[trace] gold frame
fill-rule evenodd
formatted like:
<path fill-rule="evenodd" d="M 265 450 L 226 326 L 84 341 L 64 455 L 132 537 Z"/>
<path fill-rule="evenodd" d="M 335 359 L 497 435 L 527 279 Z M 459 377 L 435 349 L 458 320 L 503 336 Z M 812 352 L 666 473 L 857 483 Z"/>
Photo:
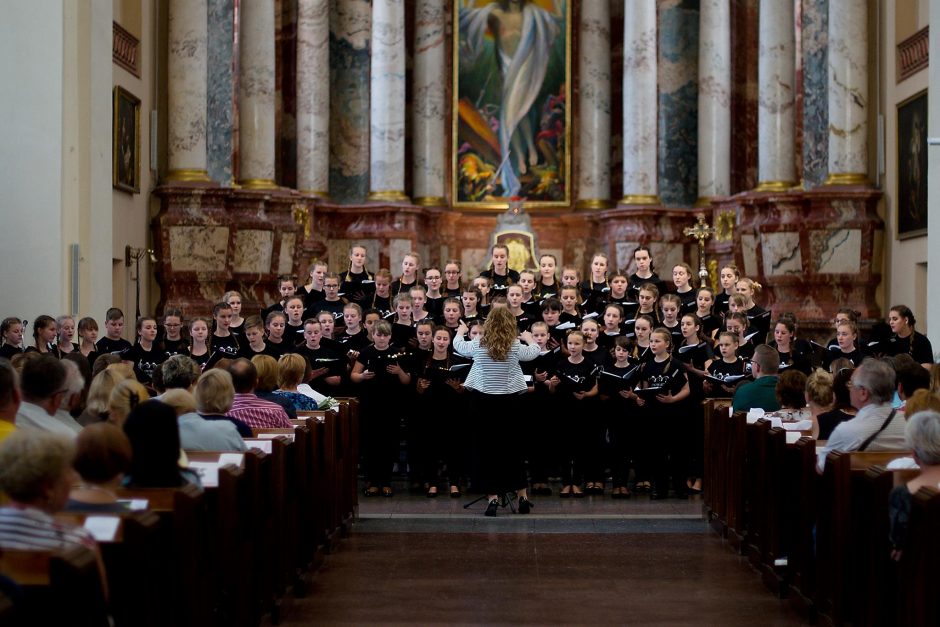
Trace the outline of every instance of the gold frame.
<path fill-rule="evenodd" d="M 140 122 L 141 100 L 122 87 L 116 85 L 113 89 L 112 133 L 112 187 L 118 189 L 132 193 L 140 193 Z M 122 115 L 122 104 L 129 104 L 133 109 L 133 137 L 122 139 L 133 141 L 133 163 L 128 166 L 131 170 L 131 177 L 128 181 L 126 176 L 122 178 L 122 163 L 118 156 L 122 154 L 122 143 L 121 130 L 125 119 Z"/>
<path fill-rule="evenodd" d="M 453 208 L 476 211 L 505 210 L 509 208 L 509 199 L 488 201 L 458 201 L 458 164 L 457 145 L 458 123 L 459 49 L 460 36 L 459 19 L 460 0 L 453 2 L 452 21 L 452 64 L 451 113 L 452 130 L 451 145 L 451 175 L 450 188 Z M 571 208 L 573 187 L 571 167 L 572 149 L 571 143 L 573 110 L 572 103 L 572 39 L 573 35 L 572 0 L 563 0 L 565 13 L 565 103 L 566 109 L 564 139 L 565 143 L 564 168 L 565 200 L 561 201 L 524 200 L 526 209 L 542 209 L 555 210 Z"/>

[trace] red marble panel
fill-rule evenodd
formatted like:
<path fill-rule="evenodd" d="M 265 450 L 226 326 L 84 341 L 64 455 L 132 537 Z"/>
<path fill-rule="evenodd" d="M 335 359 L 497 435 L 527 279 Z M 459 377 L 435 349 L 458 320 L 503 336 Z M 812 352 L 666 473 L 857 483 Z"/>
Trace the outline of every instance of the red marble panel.
<path fill-rule="evenodd" d="M 732 0 L 731 7 L 732 90 L 731 117 L 733 121 L 731 151 L 731 192 L 736 193 L 752 189 L 757 186 L 757 152 L 758 148 L 757 127 L 758 67 L 758 10 L 759 0 Z"/>

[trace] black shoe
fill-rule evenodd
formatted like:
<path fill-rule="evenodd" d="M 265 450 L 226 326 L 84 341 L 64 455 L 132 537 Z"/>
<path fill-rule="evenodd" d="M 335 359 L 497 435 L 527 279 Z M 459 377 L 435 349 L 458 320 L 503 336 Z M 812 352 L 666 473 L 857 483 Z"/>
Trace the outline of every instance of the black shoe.
<path fill-rule="evenodd" d="M 490 517 L 496 517 L 500 499 L 496 498 L 490 501 L 485 511 L 485 516 Z"/>
<path fill-rule="evenodd" d="M 519 514 L 529 514 L 532 507 L 534 507 L 533 503 L 526 497 L 519 497 L 518 502 L 518 506 L 517 510 Z"/>

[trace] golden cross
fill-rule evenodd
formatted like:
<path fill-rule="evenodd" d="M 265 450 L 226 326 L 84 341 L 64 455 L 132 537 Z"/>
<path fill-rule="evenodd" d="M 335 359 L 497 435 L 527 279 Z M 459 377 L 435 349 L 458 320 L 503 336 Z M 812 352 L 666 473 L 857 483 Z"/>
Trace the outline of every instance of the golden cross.
<path fill-rule="evenodd" d="M 713 226 L 709 226 L 706 222 L 704 213 L 698 213 L 696 223 L 690 227 L 686 227 L 683 231 L 684 235 L 697 240 L 699 248 L 699 277 L 702 285 L 706 285 L 708 281 L 708 273 L 706 265 L 705 250 L 705 243 L 707 239 L 715 234 L 716 230 Z"/>

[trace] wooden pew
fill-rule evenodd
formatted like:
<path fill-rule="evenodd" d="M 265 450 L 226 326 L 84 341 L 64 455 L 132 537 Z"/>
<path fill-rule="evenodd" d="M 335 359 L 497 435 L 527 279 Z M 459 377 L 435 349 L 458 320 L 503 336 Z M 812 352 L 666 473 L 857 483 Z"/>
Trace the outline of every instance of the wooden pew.
<path fill-rule="evenodd" d="M 359 428 L 359 401 L 354 397 L 339 397 L 341 411 L 339 415 L 341 427 L 339 457 L 341 476 L 339 483 L 341 487 L 340 494 L 341 525 L 344 533 L 348 532 L 350 526 L 358 517 L 358 492 Z"/>
<path fill-rule="evenodd" d="M 703 506 L 706 519 L 714 530 L 723 538 L 726 534 L 726 499 L 725 495 L 727 471 L 725 451 L 728 425 L 728 409 L 731 404 L 730 399 L 708 399 L 703 402 L 703 413 L 705 440 L 703 490 Z"/>
<path fill-rule="evenodd" d="M 794 454 L 786 457 L 783 473 L 794 481 L 794 487 L 792 520 L 791 545 L 788 550 L 786 574 L 788 587 L 787 594 L 791 605 L 810 620 L 815 620 L 816 612 L 815 600 L 816 588 L 815 539 L 818 500 L 819 478 L 816 471 L 816 441 L 808 437 L 801 437 L 794 446 Z"/>
<path fill-rule="evenodd" d="M 879 559 L 868 554 L 872 547 L 865 545 L 864 528 L 860 521 L 868 516 L 887 516 L 886 497 L 884 505 L 877 507 L 877 513 L 866 509 L 867 504 L 862 497 L 866 471 L 874 465 L 885 465 L 894 459 L 908 455 L 910 451 L 844 452 L 833 451 L 828 454 L 820 485 L 817 521 L 816 563 L 817 569 L 815 602 L 821 619 L 827 624 L 840 625 L 846 622 L 858 622 L 863 601 L 860 596 L 862 564 L 868 559 Z"/>
<path fill-rule="evenodd" d="M 940 528 L 940 492 L 934 488 L 921 488 L 912 498 L 911 513 L 908 526 L 907 546 L 898 565 L 898 601 L 896 625 L 937 625 L 940 621 L 940 603 L 936 592 L 940 578 L 937 573 L 937 565 L 940 558 L 940 542 L 937 535 Z"/>
<path fill-rule="evenodd" d="M 151 566 L 157 563 L 159 555 L 156 549 L 159 520 L 156 514 L 146 511 L 128 512 L 88 513 L 66 512 L 56 514 L 56 519 L 74 526 L 83 526 L 88 516 L 97 516 L 119 518 L 119 523 L 114 537 L 109 540 L 98 540 L 108 584 L 110 611 L 116 626 L 157 626 L 158 605 L 162 602 L 157 593 L 161 584 Z"/>
<path fill-rule="evenodd" d="M 156 569 L 162 583 L 160 594 L 163 602 L 159 605 L 157 617 L 160 624 L 203 626 L 209 621 L 212 608 L 212 594 L 205 571 L 207 564 L 207 519 L 203 492 L 191 484 L 176 488 L 124 488 L 117 492 L 123 498 L 140 498 L 148 500 L 148 509 L 159 516 L 159 530 L 157 542 L 161 558 Z"/>
<path fill-rule="evenodd" d="M 770 489 L 769 480 L 771 470 L 767 461 L 767 442 L 771 424 L 769 420 L 761 419 L 746 426 L 746 444 L 744 472 L 744 506 L 746 553 L 752 566 L 759 570 L 764 558 L 767 528 L 766 509 Z"/>
<path fill-rule="evenodd" d="M 23 591 L 22 603 L 16 607 L 17 616 L 24 625 L 67 625 L 79 627 L 108 627 L 110 622 L 97 561 L 92 551 L 84 547 L 73 546 L 57 551 L 31 550 L 3 550 L 0 554 L 0 573 L 15 581 Z"/>
<path fill-rule="evenodd" d="M 734 412 L 727 420 L 727 430 L 724 450 L 725 488 L 724 508 L 726 517 L 727 537 L 732 548 L 743 554 L 746 550 L 746 520 L 745 509 L 747 422 L 745 412 Z"/>

